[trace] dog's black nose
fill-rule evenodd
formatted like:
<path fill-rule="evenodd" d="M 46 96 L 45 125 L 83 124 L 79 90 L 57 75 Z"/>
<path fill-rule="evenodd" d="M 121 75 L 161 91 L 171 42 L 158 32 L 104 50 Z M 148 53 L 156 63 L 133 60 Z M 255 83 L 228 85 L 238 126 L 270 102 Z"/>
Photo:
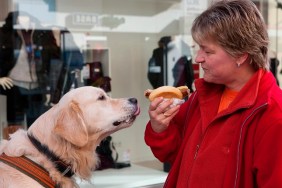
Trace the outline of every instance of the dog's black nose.
<path fill-rule="evenodd" d="M 132 104 L 137 104 L 137 102 L 138 102 L 136 98 L 129 98 L 129 102 L 134 103 Z"/>

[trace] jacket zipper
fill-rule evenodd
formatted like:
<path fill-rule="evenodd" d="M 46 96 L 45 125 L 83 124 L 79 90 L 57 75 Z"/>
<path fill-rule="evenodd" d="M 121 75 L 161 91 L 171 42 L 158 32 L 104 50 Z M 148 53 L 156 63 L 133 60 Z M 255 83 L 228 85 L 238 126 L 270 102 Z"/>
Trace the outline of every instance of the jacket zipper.
<path fill-rule="evenodd" d="M 246 122 L 249 118 L 255 114 L 255 112 L 256 112 L 268 104 L 266 103 L 263 104 L 252 111 L 250 115 L 246 118 L 241 126 L 239 138 L 239 141 L 237 149 L 237 154 L 236 171 L 234 188 L 236 188 L 238 179 L 239 168 L 239 164 L 240 148 L 242 136 L 242 132 Z M 208 131 L 210 126 L 208 126 L 201 138 L 199 142 L 196 146 L 196 148 L 194 156 L 194 161 L 196 160 L 200 147 Z M 193 168 L 193 164 L 192 167 L 190 168 Z M 188 180 L 189 182 L 189 177 Z"/>
<path fill-rule="evenodd" d="M 236 170 L 234 184 L 234 188 L 238 187 L 237 186 L 238 181 L 239 167 L 240 150 L 240 149 L 242 138 L 242 133 L 245 126 L 245 124 L 249 118 L 255 114 L 255 112 L 256 112 L 265 106 L 269 105 L 267 104 L 269 103 L 265 103 L 263 104 L 252 111 L 250 115 L 246 118 L 241 126 L 240 130 L 239 141 L 237 149 L 237 155 Z"/>
<path fill-rule="evenodd" d="M 196 149 L 194 156 L 194 161 L 196 159 L 200 145 L 201 144 L 197 144 Z"/>

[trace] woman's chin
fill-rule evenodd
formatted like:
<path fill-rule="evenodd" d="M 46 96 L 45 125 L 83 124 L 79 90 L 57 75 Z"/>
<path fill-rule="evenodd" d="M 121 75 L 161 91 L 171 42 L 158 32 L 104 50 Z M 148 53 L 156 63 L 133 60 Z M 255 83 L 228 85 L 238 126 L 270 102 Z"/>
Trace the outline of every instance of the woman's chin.
<path fill-rule="evenodd" d="M 212 82 L 212 78 L 211 80 L 208 76 L 204 75 L 203 76 L 204 81 L 208 82 Z"/>
<path fill-rule="evenodd" d="M 212 83 L 216 83 L 216 81 L 210 77 L 209 76 L 205 76 L 204 74 L 203 79 L 207 82 Z"/>

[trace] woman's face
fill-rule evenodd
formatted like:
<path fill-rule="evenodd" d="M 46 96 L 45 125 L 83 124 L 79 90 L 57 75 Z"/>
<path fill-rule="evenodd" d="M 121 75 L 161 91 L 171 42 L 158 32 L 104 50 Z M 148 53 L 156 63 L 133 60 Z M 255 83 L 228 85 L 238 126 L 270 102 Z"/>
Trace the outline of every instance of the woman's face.
<path fill-rule="evenodd" d="M 206 41 L 200 44 L 199 45 L 199 49 L 197 52 L 196 57 L 195 59 L 196 63 L 200 63 L 204 73 L 203 77 L 205 81 L 218 84 L 222 84 L 227 85 L 236 80 L 236 75 L 234 75 L 234 71 L 238 68 L 237 65 L 236 59 L 228 54 L 223 48 L 215 43 L 208 41 Z"/>

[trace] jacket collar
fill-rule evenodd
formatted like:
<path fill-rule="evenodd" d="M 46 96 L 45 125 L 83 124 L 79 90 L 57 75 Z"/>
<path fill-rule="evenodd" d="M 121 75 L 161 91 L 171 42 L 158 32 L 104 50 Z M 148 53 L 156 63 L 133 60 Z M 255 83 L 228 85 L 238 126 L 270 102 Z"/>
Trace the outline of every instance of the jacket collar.
<path fill-rule="evenodd" d="M 263 70 L 259 69 L 240 91 L 228 109 L 221 112 L 220 115 L 229 114 L 240 109 L 245 108 L 249 108 L 253 106 L 256 102 L 263 103 L 267 103 L 270 96 L 269 90 L 276 83 L 275 79 L 271 73 Z M 202 119 L 204 123 L 210 122 L 213 118 L 217 116 L 217 112 L 220 100 L 225 86 L 223 85 L 215 84 L 206 82 L 202 79 L 195 80 L 195 85 L 197 93 L 198 93 L 201 113 L 205 114 Z M 257 96 L 260 95 L 261 97 L 259 102 Z M 211 108 L 211 106 L 216 106 L 216 108 Z"/>

